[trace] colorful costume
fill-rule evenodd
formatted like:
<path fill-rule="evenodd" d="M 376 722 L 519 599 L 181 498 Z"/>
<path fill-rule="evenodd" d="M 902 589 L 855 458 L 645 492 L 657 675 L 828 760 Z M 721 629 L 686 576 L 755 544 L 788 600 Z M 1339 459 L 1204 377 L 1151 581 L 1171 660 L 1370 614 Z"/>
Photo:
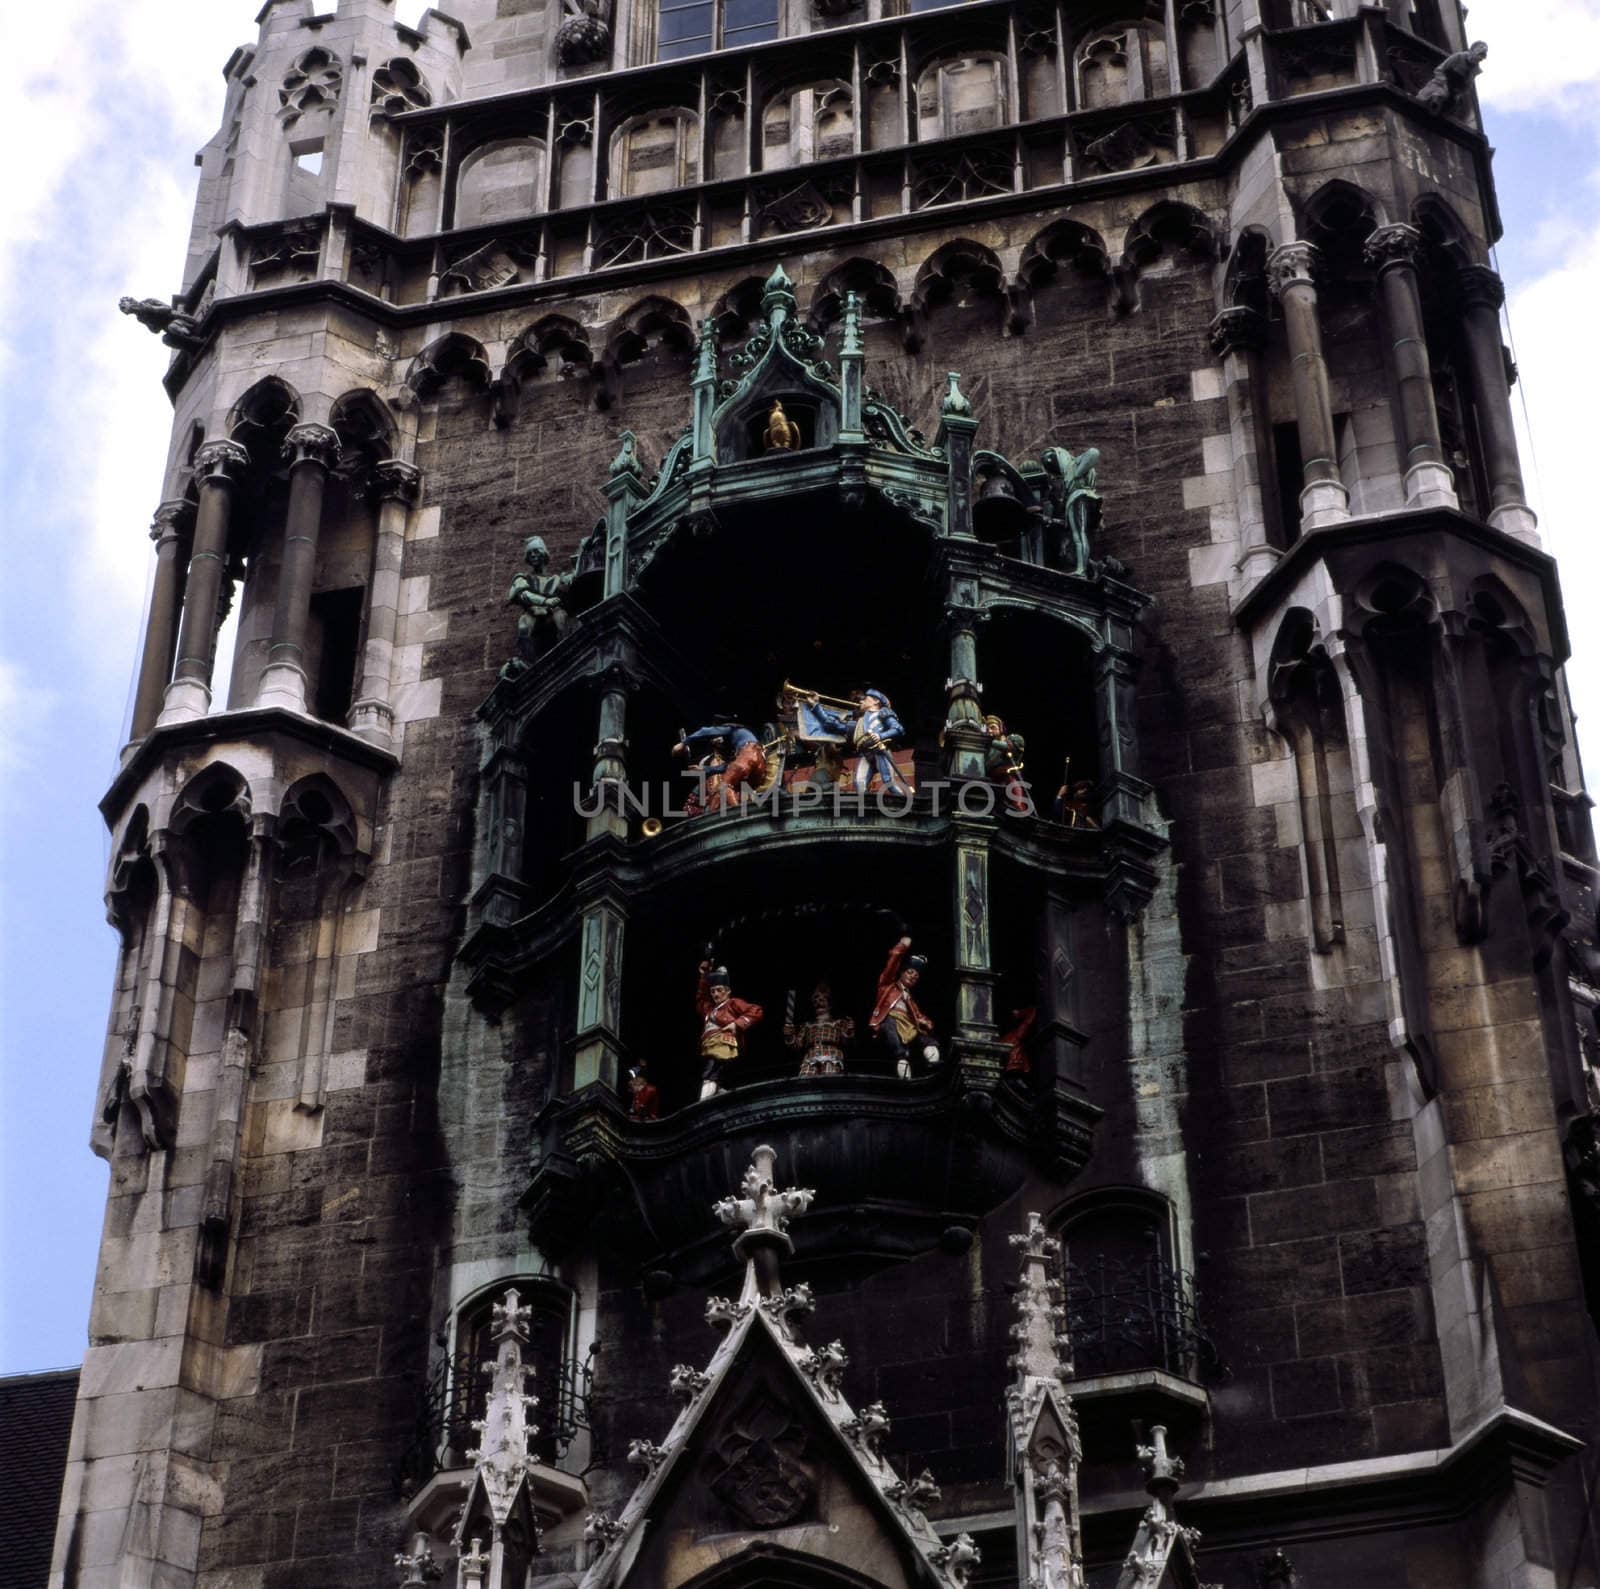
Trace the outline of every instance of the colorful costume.
<path fill-rule="evenodd" d="M 1022 776 L 1024 768 L 1025 742 L 1021 735 L 1007 732 L 1003 720 L 994 715 L 985 718 L 986 745 L 985 750 L 985 768 L 989 777 L 1004 782 L 1007 802 L 1015 810 L 1026 813 L 1032 811 L 1032 803 Z"/>
<path fill-rule="evenodd" d="M 811 717 L 840 735 L 848 738 L 852 754 L 857 758 L 854 776 L 854 788 L 858 794 L 866 793 L 874 776 L 878 778 L 882 787 L 903 795 L 908 792 L 891 755 L 892 742 L 905 737 L 905 731 L 886 696 L 875 689 L 863 692 L 860 710 L 853 720 L 842 713 L 819 705 L 808 705 Z"/>
<path fill-rule="evenodd" d="M 710 750 L 718 740 L 726 745 L 726 759 L 699 762 L 707 775 L 705 804 L 707 810 L 719 810 L 738 803 L 742 785 L 764 779 L 767 766 L 766 755 L 761 743 L 749 729 L 741 725 L 730 723 L 703 727 L 687 735 L 682 744 L 691 752 Z M 714 774 L 720 780 L 713 797 L 710 779 Z"/>
<path fill-rule="evenodd" d="M 933 1030 L 933 1023 L 918 1006 L 910 988 L 902 979 L 907 970 L 921 971 L 927 962 L 920 956 L 909 956 L 909 941 L 902 939 L 892 947 L 878 980 L 875 1001 L 869 1024 L 870 1029 L 881 1034 L 895 1062 L 897 1074 L 904 1078 L 912 1074 L 912 1056 L 916 1055 L 930 1066 L 939 1063 L 939 1049 L 926 1039 Z"/>
<path fill-rule="evenodd" d="M 657 1120 L 660 1115 L 660 1097 L 658 1088 L 647 1079 L 642 1071 L 635 1070 L 630 1073 L 630 1118 L 637 1120 Z"/>
<path fill-rule="evenodd" d="M 720 1003 L 713 1000 L 711 988 L 727 986 L 727 972 L 720 967 L 712 969 L 702 968 L 698 982 L 696 1008 L 702 1022 L 699 1052 L 704 1062 L 702 1074 L 702 1098 L 711 1096 L 720 1090 L 721 1067 L 741 1057 L 745 1033 L 762 1020 L 763 1010 L 759 1005 L 733 997 L 730 992 Z"/>
<path fill-rule="evenodd" d="M 799 1076 L 836 1075 L 844 1073 L 843 1045 L 854 1037 L 855 1027 L 853 1018 L 833 1016 L 825 993 L 820 989 L 814 997 L 815 1012 L 811 1020 L 797 1027 L 786 1023 L 784 1036 L 787 1045 L 802 1052 Z"/>

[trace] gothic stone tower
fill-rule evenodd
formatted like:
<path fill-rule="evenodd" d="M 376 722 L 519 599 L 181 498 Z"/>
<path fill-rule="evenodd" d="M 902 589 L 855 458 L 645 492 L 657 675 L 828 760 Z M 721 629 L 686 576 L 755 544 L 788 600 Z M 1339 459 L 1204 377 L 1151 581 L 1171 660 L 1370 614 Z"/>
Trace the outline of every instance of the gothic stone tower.
<path fill-rule="evenodd" d="M 1499 229 L 1467 38 L 1454 0 L 467 0 L 402 27 L 387 0 L 267 0 L 257 41 L 231 58 L 180 292 L 125 307 L 170 344 L 174 424 L 132 734 L 102 809 L 114 836 L 108 907 L 123 944 L 92 1126 L 111 1184 L 52 1584 L 280 1589 L 411 1582 L 696 1585 L 1040 1582 L 1097 1584 L 1194 1581 L 1172 1514 L 1200 1530 L 1199 1574 L 1219 1584 L 1550 1586 L 1594 1582 L 1597 1253 L 1595 856 L 1561 673 L 1568 631 L 1519 475 L 1490 246 Z M 711 1208 L 775 1148 L 781 1184 L 816 1191 L 805 1218 L 735 1253 Z M 700 1407 L 707 1293 L 736 1297 L 713 1410 L 674 1419 L 666 1387 Z M 1063 1245 L 1070 1404 L 1050 1387 L 1044 1243 Z M 1033 1211 L 1027 1319 L 1014 1339 L 1015 1235 Z M 786 1314 L 803 1287 L 819 1325 L 804 1351 Z M 684 813 L 690 760 L 723 767 Z M 860 1488 L 881 1455 L 904 1480 Z"/>

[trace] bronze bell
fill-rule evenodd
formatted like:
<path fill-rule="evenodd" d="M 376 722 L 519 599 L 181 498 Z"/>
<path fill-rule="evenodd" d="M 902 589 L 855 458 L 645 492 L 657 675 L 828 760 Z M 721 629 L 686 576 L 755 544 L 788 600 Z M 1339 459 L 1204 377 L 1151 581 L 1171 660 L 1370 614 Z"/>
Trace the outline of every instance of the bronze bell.
<path fill-rule="evenodd" d="M 1005 474 L 993 473 L 984 478 L 972 508 L 974 534 L 983 541 L 995 543 L 1016 539 L 1028 528 L 1031 515 L 1028 507 L 1019 497 L 1014 484 Z"/>

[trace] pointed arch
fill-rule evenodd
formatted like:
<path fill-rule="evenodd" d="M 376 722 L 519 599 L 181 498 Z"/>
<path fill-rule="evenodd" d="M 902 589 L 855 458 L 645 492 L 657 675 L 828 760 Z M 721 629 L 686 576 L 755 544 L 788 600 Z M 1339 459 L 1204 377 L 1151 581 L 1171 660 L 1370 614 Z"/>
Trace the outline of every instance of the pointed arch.
<path fill-rule="evenodd" d="M 904 312 L 898 283 L 889 268 L 877 261 L 862 256 L 844 261 L 832 269 L 818 284 L 813 294 L 807 321 L 813 330 L 821 332 L 838 321 L 842 315 L 846 295 L 852 291 L 857 292 L 865 319 L 899 322 Z"/>
<path fill-rule="evenodd" d="M 652 295 L 637 301 L 614 319 L 607 338 L 607 357 L 619 364 L 635 363 L 653 343 L 686 352 L 694 344 L 694 331 L 690 316 L 680 304 L 668 298 Z"/>
<path fill-rule="evenodd" d="M 554 359 L 559 374 L 565 376 L 587 373 L 595 359 L 586 328 L 575 320 L 561 314 L 549 314 L 544 316 L 520 333 L 511 344 L 505 364 L 505 377 L 516 385 L 546 368 Z"/>
<path fill-rule="evenodd" d="M 1176 200 L 1163 200 L 1144 211 L 1129 228 L 1125 236 L 1122 255 L 1123 264 L 1142 271 L 1165 253 L 1182 251 L 1202 260 L 1214 259 L 1216 252 L 1215 234 L 1209 218 L 1194 206 Z"/>
<path fill-rule="evenodd" d="M 1425 194 L 1418 198 L 1411 207 L 1412 224 L 1423 234 L 1436 254 L 1458 269 L 1482 262 L 1482 253 L 1475 239 L 1454 208 L 1438 194 Z"/>
<path fill-rule="evenodd" d="M 474 390 L 485 390 L 490 386 L 492 372 L 487 352 L 481 343 L 458 330 L 441 336 L 421 351 L 413 360 L 405 376 L 404 385 L 421 402 L 433 397 L 449 380 L 459 378 Z"/>
<path fill-rule="evenodd" d="M 1070 218 L 1063 218 L 1052 223 L 1035 235 L 1023 249 L 1019 270 L 1020 277 L 1031 290 L 1058 279 L 1065 268 L 1085 277 L 1104 278 L 1109 276 L 1111 267 L 1106 243 L 1099 233 L 1089 226 Z"/>
<path fill-rule="evenodd" d="M 1260 225 L 1248 225 L 1241 231 L 1230 252 L 1223 285 L 1221 308 L 1248 308 L 1265 315 L 1271 305 L 1266 267 L 1275 243 L 1270 233 Z"/>
<path fill-rule="evenodd" d="M 337 434 L 343 451 L 360 457 L 369 463 L 393 456 L 397 427 L 387 405 L 373 389 L 363 388 L 349 391 L 336 400 L 330 412 L 330 424 Z"/>
<path fill-rule="evenodd" d="M 1368 237 L 1385 219 L 1380 201 L 1366 190 L 1342 179 L 1333 179 L 1316 190 L 1301 208 L 1300 237 L 1319 248 L 1329 275 L 1362 274 L 1365 270 L 1362 251 Z"/>
<path fill-rule="evenodd" d="M 257 382 L 240 397 L 228 414 L 226 428 L 229 438 L 243 445 L 255 456 L 275 462 L 278 448 L 287 432 L 301 418 L 302 398 L 294 388 L 277 376 L 268 376 Z"/>
<path fill-rule="evenodd" d="M 746 339 L 761 321 L 761 303 L 765 282 L 761 276 L 751 275 L 740 280 L 720 295 L 712 309 L 711 318 L 720 344 L 727 345 Z"/>

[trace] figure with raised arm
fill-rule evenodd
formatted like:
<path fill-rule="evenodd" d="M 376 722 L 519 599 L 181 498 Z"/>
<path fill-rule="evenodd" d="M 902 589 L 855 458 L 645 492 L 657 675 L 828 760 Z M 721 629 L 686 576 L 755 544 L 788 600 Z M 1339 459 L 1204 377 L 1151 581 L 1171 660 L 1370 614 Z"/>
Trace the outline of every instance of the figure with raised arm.
<path fill-rule="evenodd" d="M 750 729 L 739 723 L 726 722 L 704 726 L 688 734 L 672 748 L 674 756 L 695 758 L 695 764 L 703 773 L 704 790 L 703 803 L 706 810 L 721 810 L 740 802 L 744 785 L 751 783 L 760 784 L 767 773 L 767 755 L 762 743 Z M 717 781 L 713 792 L 711 783 L 713 778 Z"/>
<path fill-rule="evenodd" d="M 876 997 L 868 1027 L 880 1034 L 895 1064 L 896 1074 L 905 1080 L 940 1062 L 939 1048 L 932 1042 L 933 1024 L 916 1003 L 914 992 L 927 965 L 926 957 L 910 954 L 912 938 L 903 935 L 890 950 L 877 984 Z"/>

